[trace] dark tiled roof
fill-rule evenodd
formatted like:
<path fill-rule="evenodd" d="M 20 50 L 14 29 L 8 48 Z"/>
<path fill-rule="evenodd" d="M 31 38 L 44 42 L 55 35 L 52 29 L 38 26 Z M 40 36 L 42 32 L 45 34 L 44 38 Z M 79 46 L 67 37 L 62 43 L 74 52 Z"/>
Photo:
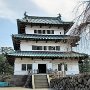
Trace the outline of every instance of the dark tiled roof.
<path fill-rule="evenodd" d="M 38 23 L 47 24 L 73 24 L 73 22 L 66 22 L 62 21 L 60 17 L 46 17 L 32 16 L 27 16 L 22 19 L 18 19 L 18 21 L 25 22 L 33 23 L 37 23 L 40 24 Z"/>
<path fill-rule="evenodd" d="M 34 58 L 32 57 L 41 58 L 64 58 L 65 57 L 66 58 L 71 57 L 71 58 L 75 57 L 78 58 L 82 57 L 86 57 L 89 55 L 86 54 L 74 52 L 56 52 L 52 51 L 54 52 L 48 51 L 17 51 L 10 53 L 6 56 L 19 57 L 30 57 Z"/>
<path fill-rule="evenodd" d="M 30 34 L 14 34 L 16 35 L 12 35 L 12 37 L 18 39 L 22 40 L 25 39 L 29 39 L 27 40 L 31 39 L 34 40 L 32 39 L 39 40 L 56 40 L 69 39 L 74 39 L 79 40 L 80 39 L 79 36 L 75 36 L 65 35 L 44 35 Z"/>

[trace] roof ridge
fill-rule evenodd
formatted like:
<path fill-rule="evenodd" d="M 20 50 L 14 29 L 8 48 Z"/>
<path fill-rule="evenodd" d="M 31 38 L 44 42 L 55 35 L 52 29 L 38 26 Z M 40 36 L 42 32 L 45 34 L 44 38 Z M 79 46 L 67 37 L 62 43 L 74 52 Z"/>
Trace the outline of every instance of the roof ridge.
<path fill-rule="evenodd" d="M 53 17 L 43 16 L 45 17 L 41 16 L 25 16 L 27 17 L 31 18 L 29 17 L 36 18 L 49 18 L 58 19 L 58 17 Z"/>

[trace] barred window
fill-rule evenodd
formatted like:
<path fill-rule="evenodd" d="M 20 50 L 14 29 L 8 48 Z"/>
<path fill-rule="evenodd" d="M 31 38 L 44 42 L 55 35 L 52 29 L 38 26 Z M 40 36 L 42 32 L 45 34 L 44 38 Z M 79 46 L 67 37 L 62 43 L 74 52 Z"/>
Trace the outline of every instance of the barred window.
<path fill-rule="evenodd" d="M 38 30 L 38 34 L 41 34 L 41 30 Z"/>
<path fill-rule="evenodd" d="M 47 34 L 50 34 L 50 30 L 47 30 Z"/>
<path fill-rule="evenodd" d="M 31 70 L 32 68 L 32 64 L 27 64 L 27 70 Z"/>
<path fill-rule="evenodd" d="M 44 50 L 47 50 L 47 46 L 44 46 Z"/>
<path fill-rule="evenodd" d="M 26 64 L 22 64 L 22 71 L 26 71 Z"/>
<path fill-rule="evenodd" d="M 63 64 L 58 64 L 58 71 L 61 71 L 62 65 Z"/>
<path fill-rule="evenodd" d="M 54 30 L 52 30 L 51 29 L 50 34 L 54 34 Z"/>
<path fill-rule="evenodd" d="M 42 46 L 37 46 L 37 50 L 42 50 Z"/>
<path fill-rule="evenodd" d="M 37 33 L 37 30 L 34 30 L 34 33 Z"/>
<path fill-rule="evenodd" d="M 33 50 L 42 50 L 42 46 L 34 46 L 33 44 L 32 49 Z"/>
<path fill-rule="evenodd" d="M 43 34 L 45 34 L 45 30 L 43 30 Z"/>
<path fill-rule="evenodd" d="M 64 64 L 64 68 L 66 72 L 67 70 L 67 64 Z"/>
<path fill-rule="evenodd" d="M 60 46 L 56 46 L 56 50 L 59 51 L 60 51 Z"/>
<path fill-rule="evenodd" d="M 37 34 L 54 34 L 54 30 L 34 30 L 34 33 Z"/>
<path fill-rule="evenodd" d="M 33 45 L 32 48 L 32 50 L 37 50 L 37 47 Z"/>
<path fill-rule="evenodd" d="M 49 46 L 49 50 L 55 50 L 55 46 Z"/>

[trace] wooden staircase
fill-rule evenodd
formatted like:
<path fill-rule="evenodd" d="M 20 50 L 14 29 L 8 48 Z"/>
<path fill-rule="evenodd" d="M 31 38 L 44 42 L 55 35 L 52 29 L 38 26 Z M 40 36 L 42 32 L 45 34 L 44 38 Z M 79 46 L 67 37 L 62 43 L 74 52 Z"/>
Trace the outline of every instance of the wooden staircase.
<path fill-rule="evenodd" d="M 47 75 L 34 75 L 34 82 L 35 88 L 48 88 L 49 86 L 48 82 Z"/>

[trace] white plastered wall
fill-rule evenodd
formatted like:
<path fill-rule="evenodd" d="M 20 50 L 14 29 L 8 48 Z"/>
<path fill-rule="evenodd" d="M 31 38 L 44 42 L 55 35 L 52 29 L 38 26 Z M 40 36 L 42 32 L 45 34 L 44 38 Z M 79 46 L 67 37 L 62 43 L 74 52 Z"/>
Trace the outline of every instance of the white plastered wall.
<path fill-rule="evenodd" d="M 67 64 L 67 68 L 66 75 L 72 75 L 79 74 L 79 68 L 78 61 L 76 60 L 55 60 L 57 61 L 53 61 L 52 64 L 52 69 L 54 70 L 58 70 L 58 64 L 63 63 Z"/>
<path fill-rule="evenodd" d="M 61 52 L 65 51 L 63 52 L 67 51 L 71 51 L 71 47 L 70 44 L 66 43 L 60 43 L 50 42 L 50 41 L 46 43 L 45 41 L 38 41 L 37 43 L 34 41 L 21 41 L 20 46 L 21 51 L 32 51 L 32 45 L 39 46 L 60 46 L 60 50 Z"/>
<path fill-rule="evenodd" d="M 33 60 L 29 58 L 21 58 L 23 59 L 19 58 L 16 58 L 14 65 L 14 75 L 26 75 L 29 73 L 26 71 L 22 71 L 22 64 L 32 64 L 32 69 L 34 70 L 38 69 L 38 64 L 46 64 L 46 68 L 49 69 L 56 70 L 57 69 L 58 71 L 58 64 L 65 62 L 63 63 L 67 64 L 67 68 L 66 75 L 72 75 L 79 74 L 79 70 L 78 61 L 76 60 L 71 61 L 73 60 L 59 60 L 61 59 L 56 60 L 46 59 L 47 60 L 43 59 L 45 60 L 39 59 L 33 59 Z"/>
<path fill-rule="evenodd" d="M 49 26 L 42 26 L 40 29 L 40 26 L 34 26 L 32 27 L 28 25 L 25 27 L 25 30 L 26 34 L 34 34 L 34 30 L 54 30 L 54 34 L 56 35 L 64 35 L 64 29 L 62 27 L 58 28 L 59 27 L 53 27 L 49 28 Z M 61 34 L 60 33 L 61 31 Z M 50 35 L 50 34 L 49 33 L 49 35 Z"/>
<path fill-rule="evenodd" d="M 27 75 L 28 73 L 28 71 L 22 71 L 22 64 L 32 64 L 32 68 L 33 72 L 35 72 L 33 71 L 38 69 L 38 64 L 46 64 L 47 69 L 52 69 L 52 62 L 51 64 L 49 59 L 45 61 L 41 60 L 43 59 L 38 59 L 34 60 L 36 59 L 32 60 L 31 58 L 17 58 L 15 59 L 14 68 L 14 75 Z"/>

